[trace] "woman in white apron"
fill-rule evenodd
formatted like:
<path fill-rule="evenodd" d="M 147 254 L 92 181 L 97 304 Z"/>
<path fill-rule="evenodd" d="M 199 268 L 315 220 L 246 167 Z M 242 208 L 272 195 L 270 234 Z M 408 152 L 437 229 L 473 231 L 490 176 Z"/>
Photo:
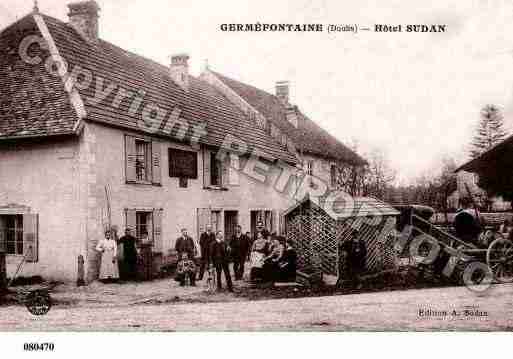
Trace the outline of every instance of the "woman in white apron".
<path fill-rule="evenodd" d="M 105 238 L 99 241 L 96 250 L 101 253 L 101 260 L 99 280 L 106 282 L 117 281 L 119 278 L 119 273 L 117 253 L 117 243 L 112 237 L 110 230 L 105 231 Z"/>

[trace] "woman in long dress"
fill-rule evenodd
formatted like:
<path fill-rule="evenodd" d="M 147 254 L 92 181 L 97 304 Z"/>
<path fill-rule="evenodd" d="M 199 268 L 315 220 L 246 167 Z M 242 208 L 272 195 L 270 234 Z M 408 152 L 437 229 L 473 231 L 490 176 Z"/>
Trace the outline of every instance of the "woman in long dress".
<path fill-rule="evenodd" d="M 105 231 L 105 238 L 99 241 L 96 250 L 101 253 L 101 262 L 99 279 L 104 282 L 108 282 L 117 281 L 119 278 L 119 273 L 117 253 L 117 243 L 112 237 L 110 230 Z"/>
<path fill-rule="evenodd" d="M 257 238 L 253 244 L 251 252 L 251 264 L 250 279 L 251 281 L 260 282 L 263 280 L 264 268 L 263 270 L 264 263 L 264 259 L 269 253 L 269 246 L 268 242 L 261 231 L 257 233 Z"/>

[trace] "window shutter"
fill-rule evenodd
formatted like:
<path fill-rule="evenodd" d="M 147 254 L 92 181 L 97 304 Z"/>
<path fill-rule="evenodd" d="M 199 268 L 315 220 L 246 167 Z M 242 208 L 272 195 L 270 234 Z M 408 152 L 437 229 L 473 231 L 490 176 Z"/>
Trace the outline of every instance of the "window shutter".
<path fill-rule="evenodd" d="M 26 257 L 27 262 L 38 262 L 38 214 L 23 214 L 23 250 Z"/>
<path fill-rule="evenodd" d="M 219 164 L 221 167 L 221 187 L 227 187 L 230 183 L 229 175 L 230 169 L 230 156 L 226 156 L 224 160 L 219 162 Z"/>
<path fill-rule="evenodd" d="M 126 209 L 126 227 L 127 227 L 134 231 L 135 236 L 137 236 L 136 232 L 136 210 L 134 209 Z"/>
<path fill-rule="evenodd" d="M 125 138 L 125 145 L 126 179 L 127 182 L 136 182 L 136 150 L 135 137 L 130 136 L 126 135 Z"/>
<path fill-rule="evenodd" d="M 211 184 L 211 169 L 210 152 L 206 149 L 204 149 L 203 154 L 203 169 L 204 187 L 209 187 Z"/>
<path fill-rule="evenodd" d="M 161 169 L 161 146 L 159 142 L 153 140 L 152 145 L 152 183 L 155 184 L 161 184 L 161 176 L 162 178 Z"/>
<path fill-rule="evenodd" d="M 161 209 L 155 209 L 153 212 L 153 252 L 158 253 L 163 253 L 163 243 L 162 226 L 162 222 L 163 210 Z"/>
<path fill-rule="evenodd" d="M 239 176 L 240 164 L 239 157 L 236 153 L 231 153 L 229 159 L 230 163 L 229 174 L 229 184 L 232 185 L 239 185 Z"/>

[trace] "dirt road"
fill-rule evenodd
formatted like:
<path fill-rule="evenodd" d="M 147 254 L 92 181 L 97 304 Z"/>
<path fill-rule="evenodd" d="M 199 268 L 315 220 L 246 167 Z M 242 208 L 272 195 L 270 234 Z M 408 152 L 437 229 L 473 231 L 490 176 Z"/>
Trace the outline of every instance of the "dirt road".
<path fill-rule="evenodd" d="M 0 307 L 0 331 L 24 330 L 29 331 L 110 330 L 135 331 L 215 330 L 401 330 L 513 330 L 513 285 L 496 286 L 485 296 L 478 296 L 464 287 L 427 289 L 312 298 L 199 304 L 134 305 L 95 307 L 54 307 L 45 317 L 34 317 L 22 306 Z M 465 309 L 469 310 L 475 315 L 465 315 Z"/>

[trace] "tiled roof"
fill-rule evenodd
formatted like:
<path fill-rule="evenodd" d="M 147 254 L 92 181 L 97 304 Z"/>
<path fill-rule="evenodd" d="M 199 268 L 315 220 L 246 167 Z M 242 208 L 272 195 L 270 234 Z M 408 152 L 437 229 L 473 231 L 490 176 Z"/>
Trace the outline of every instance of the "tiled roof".
<path fill-rule="evenodd" d="M 334 210 L 330 215 L 336 212 L 337 218 L 333 219 L 339 219 L 361 217 L 386 216 L 396 216 L 400 214 L 400 212 L 390 205 L 382 201 L 372 197 L 352 197 L 351 201 L 347 201 L 345 195 L 340 197 L 340 201 L 335 200 L 331 205 Z M 288 215 L 300 207 L 307 205 L 309 206 L 314 205 L 326 212 L 323 208 L 318 206 L 318 201 L 314 201 L 310 198 L 307 195 L 303 200 L 295 204 L 285 211 L 282 215 Z"/>
<path fill-rule="evenodd" d="M 50 75 L 44 68 L 44 64 L 32 65 L 25 63 L 18 54 L 18 49 L 21 39 L 32 34 L 38 34 L 34 20 L 31 15 L 22 19 L 16 24 L 4 30 L 0 38 L 0 138 L 21 138 L 71 134 L 77 120 L 77 116 L 64 89 L 61 79 Z M 50 54 L 45 50 L 35 48 L 41 58 L 47 58 Z"/>
<path fill-rule="evenodd" d="M 298 128 L 294 127 L 287 119 L 286 114 L 286 109 L 276 96 L 255 87 L 230 78 L 217 72 L 211 71 L 217 77 L 267 119 L 273 122 L 278 128 L 289 136 L 295 143 L 299 150 L 305 152 L 346 162 L 357 165 L 364 165 L 366 161 L 305 115 L 296 107 L 297 113 L 299 117 L 299 124 Z"/>
<path fill-rule="evenodd" d="M 207 135 L 201 138 L 200 142 L 214 146 L 220 146 L 227 134 L 235 136 L 247 143 L 249 148 L 259 150 L 269 157 L 281 159 L 293 163 L 297 162 L 294 155 L 285 150 L 261 129 L 257 128 L 255 124 L 216 89 L 210 85 L 190 75 L 190 91 L 185 91 L 171 80 L 168 67 L 120 48 L 103 40 L 93 43 L 86 42 L 74 29 L 62 21 L 42 15 L 61 55 L 66 61 L 70 73 L 77 65 L 93 73 L 93 84 L 86 89 L 78 89 L 84 102 L 88 120 L 138 130 L 137 122 L 141 119 L 141 108 L 137 114 L 130 114 L 128 110 L 132 100 L 128 99 L 124 101 L 117 108 L 111 105 L 118 88 L 103 101 L 98 104 L 91 103 L 87 98 L 93 98 L 98 78 L 104 78 L 103 89 L 112 84 L 134 93 L 141 90 L 145 92 L 142 108 L 150 102 L 169 112 L 176 108 L 181 110 L 180 117 L 184 119 L 192 126 L 205 123 Z M 40 114 L 52 110 L 61 117 L 61 106 L 56 109 L 54 105 L 60 102 L 67 102 L 69 109 L 63 115 L 74 114 L 69 104 L 61 82 L 59 95 L 38 104 Z M 23 91 L 28 91 L 25 77 L 19 84 Z M 59 78 L 52 78 L 54 86 L 58 88 Z M 44 92 L 39 83 L 34 92 Z M 19 118 L 15 118 L 10 122 L 18 122 Z M 1 101 L 6 101 L 3 92 Z M 24 127 L 18 124 L 13 127 Z M 10 123 L 4 128 L 14 125 Z M 27 68 L 26 72 L 33 71 Z"/>

